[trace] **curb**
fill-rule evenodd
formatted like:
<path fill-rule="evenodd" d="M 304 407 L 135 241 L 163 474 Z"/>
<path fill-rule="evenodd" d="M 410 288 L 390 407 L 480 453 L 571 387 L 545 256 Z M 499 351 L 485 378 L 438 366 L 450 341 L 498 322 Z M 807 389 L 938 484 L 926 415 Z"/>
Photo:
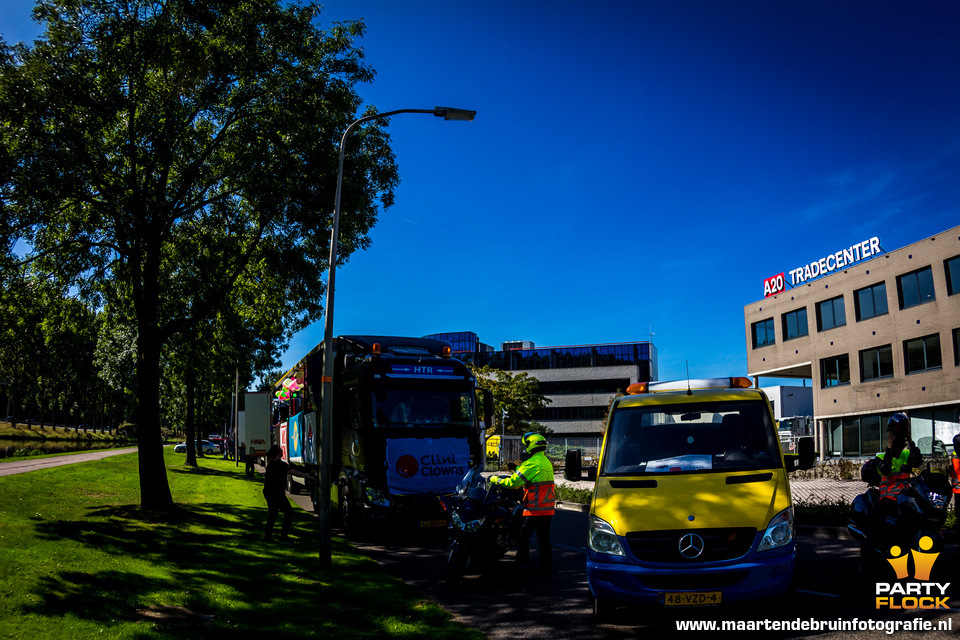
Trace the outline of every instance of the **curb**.
<path fill-rule="evenodd" d="M 854 538 L 845 527 L 829 527 L 809 525 L 796 526 L 796 535 L 800 536 L 817 538 L 840 539 L 852 540 Z"/>
<path fill-rule="evenodd" d="M 585 504 L 573 502 L 563 501 L 558 500 L 556 503 L 556 507 L 565 510 L 575 511 L 579 511 L 585 513 L 589 513 L 590 506 Z"/>

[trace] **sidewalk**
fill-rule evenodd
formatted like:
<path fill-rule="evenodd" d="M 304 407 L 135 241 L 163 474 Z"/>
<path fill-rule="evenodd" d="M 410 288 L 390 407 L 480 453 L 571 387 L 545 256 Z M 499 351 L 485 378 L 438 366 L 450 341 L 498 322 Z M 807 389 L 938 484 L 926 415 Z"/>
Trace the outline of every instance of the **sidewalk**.
<path fill-rule="evenodd" d="M 847 480 L 822 479 L 798 480 L 790 479 L 792 497 L 795 502 L 811 502 L 815 503 L 824 502 L 830 503 L 841 502 L 850 503 L 858 495 L 864 492 L 868 486 L 866 482 Z M 594 481 L 585 481 L 571 482 L 557 476 L 557 484 L 592 491 L 594 487 Z"/>
<path fill-rule="evenodd" d="M 113 449 L 107 449 L 46 458 L 18 458 L 7 461 L 0 462 L 0 476 L 10 475 L 71 464 L 97 460 L 112 456 L 136 452 L 138 450 L 136 446 Z"/>

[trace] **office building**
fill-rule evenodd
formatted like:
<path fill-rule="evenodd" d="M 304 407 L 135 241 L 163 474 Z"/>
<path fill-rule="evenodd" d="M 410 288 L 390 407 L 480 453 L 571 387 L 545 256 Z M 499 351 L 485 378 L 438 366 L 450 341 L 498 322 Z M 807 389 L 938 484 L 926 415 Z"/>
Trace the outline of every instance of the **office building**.
<path fill-rule="evenodd" d="M 597 437 L 602 433 L 604 417 L 611 400 L 631 383 L 657 381 L 657 350 L 650 341 L 553 347 L 536 347 L 532 341 L 504 341 L 498 351 L 480 341 L 474 332 L 435 333 L 425 337 L 449 341 L 455 357 L 482 366 L 486 365 L 514 373 L 524 372 L 539 380 L 541 392 L 552 401 L 532 418 L 557 434 L 574 437 Z"/>
<path fill-rule="evenodd" d="M 872 456 L 886 447 L 885 424 L 893 412 L 904 411 L 911 418 L 913 437 L 925 454 L 950 451 L 953 436 L 960 430 L 960 225 L 900 249 L 884 252 L 879 238 L 872 238 L 763 281 L 766 298 L 743 307 L 749 374 L 755 378 L 805 378 L 811 381 L 818 450 L 828 457 Z"/>

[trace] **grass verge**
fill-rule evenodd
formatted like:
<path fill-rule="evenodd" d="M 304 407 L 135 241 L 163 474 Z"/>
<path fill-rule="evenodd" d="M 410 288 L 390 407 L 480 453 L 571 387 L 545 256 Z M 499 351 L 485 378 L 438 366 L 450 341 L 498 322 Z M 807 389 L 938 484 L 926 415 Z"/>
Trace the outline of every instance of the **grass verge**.
<path fill-rule="evenodd" d="M 296 507 L 290 547 L 261 541 L 266 512 L 259 481 L 249 480 L 231 460 L 203 459 L 199 470 L 183 466 L 184 455 L 165 449 L 169 483 L 178 509 L 170 515 L 140 511 L 137 454 L 125 454 L 101 460 L 0 478 L 0 638 L 273 638 L 371 638 L 482 639 L 482 634 L 452 621 L 447 613 L 336 537 L 331 571 L 318 569 L 316 520 Z"/>

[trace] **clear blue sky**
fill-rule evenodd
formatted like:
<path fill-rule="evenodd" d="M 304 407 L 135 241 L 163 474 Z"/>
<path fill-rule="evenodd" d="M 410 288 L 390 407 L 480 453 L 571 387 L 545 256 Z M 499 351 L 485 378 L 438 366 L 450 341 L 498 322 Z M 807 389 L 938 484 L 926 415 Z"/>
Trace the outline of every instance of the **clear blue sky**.
<path fill-rule="evenodd" d="M 394 207 L 382 213 L 368 251 L 354 256 L 338 273 L 334 332 L 409 335 L 471 330 L 490 345 L 521 338 L 545 346 L 644 340 L 651 336 L 659 351 L 660 379 L 695 377 L 747 373 L 743 306 L 763 298 L 763 280 L 877 235 L 889 252 L 960 223 L 960 2 L 937 0 L 910 2 L 817 0 L 800 2 L 677 0 L 585 3 L 563 0 L 460 2 L 328 0 L 320 23 L 363 18 L 369 30 L 360 43 L 378 77 L 360 93 L 381 111 L 451 105 L 479 111 L 473 123 L 447 122 L 425 115 L 397 115 L 389 125 L 402 179 Z M 36 33 L 26 0 L 7 0 L 0 8 L 0 32 L 7 41 L 29 40 Z M 322 317 L 295 338 L 283 362 L 287 367 L 322 339 Z"/>

